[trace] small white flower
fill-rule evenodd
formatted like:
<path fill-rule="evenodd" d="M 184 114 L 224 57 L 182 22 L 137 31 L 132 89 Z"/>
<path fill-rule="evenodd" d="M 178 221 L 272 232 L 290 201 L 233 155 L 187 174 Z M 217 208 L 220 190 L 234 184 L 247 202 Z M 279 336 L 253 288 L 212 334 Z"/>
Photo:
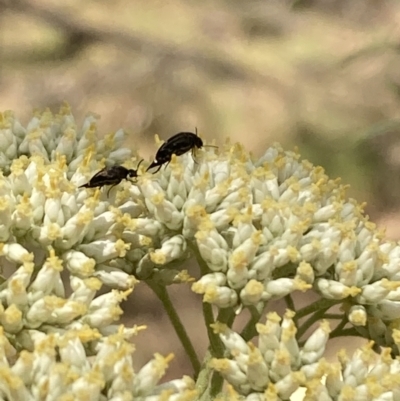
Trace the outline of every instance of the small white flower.
<path fill-rule="evenodd" d="M 155 264 L 159 265 L 163 265 L 171 262 L 177 259 L 181 258 L 185 255 L 187 246 L 186 241 L 183 236 L 177 235 L 168 239 L 163 242 L 161 248 L 156 250 L 150 255 L 151 259 Z"/>
<path fill-rule="evenodd" d="M 350 309 L 349 313 L 348 314 L 349 321 L 355 326 L 365 326 L 367 323 L 367 313 L 365 307 L 364 307 L 360 305 L 353 305 Z"/>
<path fill-rule="evenodd" d="M 0 317 L 0 322 L 6 332 L 13 333 L 18 333 L 22 328 L 24 323 L 22 319 L 23 317 L 22 313 L 15 304 L 12 304 L 6 308 Z"/>
<path fill-rule="evenodd" d="M 88 311 L 86 315 L 82 319 L 83 322 L 88 324 L 92 327 L 97 327 L 106 326 L 117 320 L 122 313 L 119 303 L 127 297 L 132 291 L 132 289 L 123 292 L 119 292 L 115 290 L 100 296 L 96 298 L 90 303 Z"/>
<path fill-rule="evenodd" d="M 73 274 L 78 276 L 87 277 L 93 274 L 96 262 L 93 258 L 88 257 L 85 253 L 73 250 L 71 250 L 64 253 L 63 256 L 67 269 Z"/>
<path fill-rule="evenodd" d="M 139 281 L 135 277 L 124 272 L 119 269 L 108 266 L 103 265 L 99 265 L 100 270 L 96 271 L 94 274 L 95 277 L 99 278 L 101 282 L 107 285 L 112 288 L 124 290 L 131 288 Z"/>
<path fill-rule="evenodd" d="M 330 329 L 328 321 L 323 321 L 320 325 L 320 327 L 313 332 L 307 340 L 303 348 L 300 352 L 300 358 L 303 364 L 311 364 L 319 360 L 323 354 L 325 350 L 326 345 L 329 338 Z"/>
<path fill-rule="evenodd" d="M 237 362 L 226 358 L 222 359 L 215 359 L 211 360 L 210 365 L 214 369 L 221 373 L 224 378 L 231 384 L 236 388 L 239 389 L 242 394 L 247 394 L 251 388 L 245 373 L 241 370 Z"/>
<path fill-rule="evenodd" d="M 136 375 L 134 379 L 134 389 L 135 396 L 142 396 L 149 395 L 153 390 L 156 385 L 160 379 L 164 375 L 169 363 L 173 358 L 173 354 L 169 354 L 168 356 L 164 357 L 159 354 L 155 354 L 153 359 L 144 366 L 141 369 Z"/>

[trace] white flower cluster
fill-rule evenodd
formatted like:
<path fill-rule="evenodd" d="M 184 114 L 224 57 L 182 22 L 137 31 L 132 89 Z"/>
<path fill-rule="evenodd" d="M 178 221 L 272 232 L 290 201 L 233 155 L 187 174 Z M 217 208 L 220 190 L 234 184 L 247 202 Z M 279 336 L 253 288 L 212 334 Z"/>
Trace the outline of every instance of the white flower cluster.
<path fill-rule="evenodd" d="M 133 345 L 126 341 L 126 337 L 135 334 L 139 328 L 131 329 L 129 334 L 124 327 L 117 333 L 104 338 L 95 330 L 87 328 L 72 330 L 65 334 L 37 335 L 33 352 L 22 351 L 12 365 L 7 362 L 12 356 L 13 348 L 0 327 L 0 399 L 10 401 L 32 401 L 37 400 L 60 401 L 155 401 L 159 400 L 184 401 L 193 399 L 194 383 L 190 378 L 186 377 L 163 384 L 158 384 L 173 356 L 162 357 L 158 354 L 137 372 L 134 371 L 132 360 Z M 87 359 L 84 344 L 100 338 L 96 346 L 96 357 Z"/>
<path fill-rule="evenodd" d="M 156 386 L 168 361 L 158 356 L 134 376 L 131 367 L 131 348 L 127 340 L 132 329 L 121 327 L 119 345 L 111 343 L 119 326 L 113 323 L 122 315 L 121 303 L 131 292 L 137 280 L 132 273 L 136 272 L 137 262 L 159 243 L 162 224 L 146 217 L 143 197 L 137 187 L 125 181 L 119 187 L 120 191 L 113 191 L 110 198 L 100 189 L 78 189 L 97 169 L 126 161 L 131 152 L 122 146 L 123 131 L 108 135 L 103 140 L 97 140 L 95 117 L 88 117 L 81 128 L 77 127 L 68 107 L 63 107 L 59 115 L 54 116 L 49 112 L 35 115 L 25 129 L 10 112 L 0 113 L 0 158 L 2 169 L 0 177 L 0 323 L 2 330 L 0 340 L 4 347 L 0 364 L 0 398 L 10 401 L 31 400 L 124 400 L 139 399 L 155 401 L 177 393 L 177 400 L 183 400 L 189 385 L 187 380 L 170 388 Z M 112 289 L 101 295 L 97 293 L 104 284 Z M 94 363 L 85 355 L 95 354 Z M 97 333 L 86 340 L 84 334 Z"/>
<path fill-rule="evenodd" d="M 383 401 L 400 399 L 400 361 L 391 358 L 389 348 L 384 349 L 380 356 L 372 352 L 372 342 L 357 350 L 350 359 L 343 349 L 339 354 L 339 362 L 329 363 L 322 357 L 329 337 L 330 329 L 328 321 L 322 321 L 319 327 L 312 333 L 303 346 L 299 345 L 296 339 L 296 327 L 292 318 L 294 314 L 288 310 L 282 321 L 276 313 L 270 313 L 265 324 L 258 323 L 256 326 L 259 338 L 257 348 L 252 342 L 246 343 L 241 336 L 225 326 L 217 323 L 213 327 L 218 333 L 229 354 L 230 358 L 212 359 L 211 366 L 221 373 L 231 386 L 226 399 L 252 401 L 279 401 L 288 400 L 301 389 L 305 391 L 307 401 L 321 401 L 344 400 L 361 401 L 370 400 Z"/>
<path fill-rule="evenodd" d="M 24 128 L 11 113 L 0 113 L 0 297 L 0 323 L 4 332 L 2 338 L 15 349 L 36 353 L 39 338 L 57 342 L 53 349 L 62 347 L 58 342 L 72 333 L 96 329 L 101 337 L 81 343 L 87 353 L 100 354 L 100 347 L 119 329 L 114 323 L 121 315 L 120 303 L 128 296 L 138 279 L 155 281 L 162 285 L 190 281 L 188 274 L 182 270 L 182 262 L 193 255 L 201 265 L 201 274 L 191 289 L 203 296 L 203 301 L 222 309 L 231 308 L 237 312 L 247 307 L 260 314 L 269 300 L 290 299 L 293 292 L 312 290 L 320 296 L 319 319 L 338 303 L 344 305 L 339 326 L 372 340 L 381 347 L 391 347 L 392 356 L 399 354 L 396 337 L 400 310 L 400 245 L 386 241 L 362 213 L 362 206 L 345 197 L 345 188 L 293 152 L 285 152 L 278 146 L 271 147 L 259 160 L 255 160 L 239 145 L 226 145 L 216 150 L 198 151 L 194 159 L 190 153 L 177 157 L 173 155 L 168 167 L 153 175 L 139 170 L 136 183 L 123 181 L 108 194 L 103 188 L 80 188 L 101 168 L 122 163 L 128 168 L 135 168 L 138 158 L 130 158 L 131 152 L 122 146 L 123 132 L 119 131 L 97 141 L 95 117 L 88 117 L 79 129 L 66 105 L 56 117 L 47 111 L 36 115 Z M 306 368 L 318 363 L 322 354 L 311 339 L 300 349 L 296 339 L 290 318 L 286 316 L 270 345 L 274 353 L 266 357 L 261 349 L 242 342 L 235 360 L 214 360 L 214 369 L 221 371 L 239 393 L 248 397 L 267 391 L 273 383 L 279 397 L 286 398 L 292 389 L 311 377 Z M 329 329 L 324 325 L 313 335 L 322 350 L 327 340 Z M 308 319 L 309 328 L 315 322 L 312 308 L 295 312 Z M 13 380 L 0 380 L 0 390 L 5 394 L 13 388 Z M 102 382 L 101 396 L 110 387 L 107 374 Z M 280 354 L 274 346 L 283 342 L 289 347 Z M 98 291 L 104 284 L 112 289 L 99 297 Z M 5 369 L 14 369 L 8 358 Z M 222 335 L 225 346 L 230 349 L 229 341 Z M 20 353 L 18 361 L 23 361 L 25 354 Z M 24 385 L 35 383 L 31 377 Z M 264 369 L 267 375 L 257 375 Z"/>
<path fill-rule="evenodd" d="M 120 207 L 110 208 L 110 202 L 101 199 L 99 191 L 92 196 L 88 192 L 79 190 L 72 182 L 84 179 L 83 172 L 98 168 L 100 155 L 103 150 L 112 162 L 119 162 L 119 158 L 128 154 L 128 150 L 112 151 L 113 147 L 121 145 L 122 132 L 109 136 L 102 141 L 95 141 L 95 124 L 92 116 L 86 120 L 81 130 L 77 129 L 68 109 L 64 108 L 59 116 L 54 117 L 48 112 L 33 118 L 25 130 L 11 114 L 2 114 L 0 118 L 0 138 L 8 138 L 1 143 L 0 156 L 4 164 L 14 156 L 9 169 L 10 173 L 6 176 L 7 166 L 3 164 L 5 170 L 0 177 L 0 222 L 0 253 L 4 282 L 0 288 L 0 322 L 5 331 L 14 335 L 15 345 L 28 349 L 32 329 L 44 332 L 55 326 L 60 330 L 76 329 L 85 325 L 107 331 L 111 323 L 118 319 L 122 312 L 119 305 L 129 294 L 137 280 L 122 269 L 111 265 L 115 260 L 126 255 L 132 245 L 123 240 L 122 233 L 134 214 L 140 214 L 141 207 L 133 200 L 122 201 Z M 96 294 L 104 283 L 118 289 L 97 297 Z M 132 240 L 140 238 L 135 229 Z M 63 275 L 64 269 L 68 272 L 67 276 Z M 15 151 L 12 155 L 9 147 Z"/>

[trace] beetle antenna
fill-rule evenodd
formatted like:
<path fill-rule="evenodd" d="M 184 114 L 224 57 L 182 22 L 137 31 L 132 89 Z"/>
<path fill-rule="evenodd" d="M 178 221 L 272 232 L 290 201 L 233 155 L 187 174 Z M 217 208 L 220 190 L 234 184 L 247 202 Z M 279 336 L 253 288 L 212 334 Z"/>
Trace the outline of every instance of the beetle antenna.
<path fill-rule="evenodd" d="M 137 172 L 138 170 L 140 165 L 144 160 L 145 159 L 141 159 L 138 164 L 136 168 Z"/>

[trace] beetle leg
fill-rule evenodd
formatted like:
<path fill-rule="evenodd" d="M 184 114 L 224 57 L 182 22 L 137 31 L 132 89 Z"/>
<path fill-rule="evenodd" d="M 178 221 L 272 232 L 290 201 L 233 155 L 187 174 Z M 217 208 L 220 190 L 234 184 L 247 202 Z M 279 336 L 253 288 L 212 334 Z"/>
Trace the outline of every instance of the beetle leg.
<path fill-rule="evenodd" d="M 109 189 L 107 193 L 107 197 L 109 197 L 109 192 L 110 194 L 111 189 L 117 185 L 119 184 L 113 184 Z"/>
<path fill-rule="evenodd" d="M 192 156 L 193 160 L 196 164 L 199 164 L 196 159 L 195 156 L 195 148 L 193 148 L 191 152 L 192 152 Z"/>
<path fill-rule="evenodd" d="M 152 173 L 155 174 L 161 169 L 162 165 L 161 163 L 160 165 L 159 165 L 157 170 Z"/>

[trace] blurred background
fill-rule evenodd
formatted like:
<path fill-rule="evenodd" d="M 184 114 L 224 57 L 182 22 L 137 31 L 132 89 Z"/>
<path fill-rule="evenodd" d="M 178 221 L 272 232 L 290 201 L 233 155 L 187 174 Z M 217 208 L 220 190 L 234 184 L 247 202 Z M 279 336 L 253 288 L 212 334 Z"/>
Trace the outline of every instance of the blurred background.
<path fill-rule="evenodd" d="M 103 134 L 123 127 L 129 134 L 128 145 L 150 159 L 155 150 L 154 134 L 164 139 L 180 131 L 194 131 L 195 125 L 204 139 L 221 143 L 228 137 L 233 141 L 240 141 L 258 157 L 276 140 L 289 150 L 298 147 L 303 157 L 324 167 L 332 178 L 341 176 L 343 182 L 351 185 L 349 195 L 367 203 L 366 212 L 382 227 L 386 227 L 388 238 L 400 238 L 400 1 L 391 0 L 185 0 L 0 0 L 0 110 L 12 109 L 25 124 L 34 109 L 50 107 L 55 113 L 63 101 L 68 101 L 79 122 L 89 111 L 101 115 L 99 126 Z M 137 340 L 138 359 L 144 361 L 155 351 L 165 353 L 173 350 L 177 356 L 172 376 L 190 371 L 160 304 L 140 285 L 126 307 L 134 323 L 148 323 L 149 330 Z M 203 332 L 196 323 L 201 321 L 199 299 L 180 285 L 171 292 L 200 352 L 204 351 Z"/>

